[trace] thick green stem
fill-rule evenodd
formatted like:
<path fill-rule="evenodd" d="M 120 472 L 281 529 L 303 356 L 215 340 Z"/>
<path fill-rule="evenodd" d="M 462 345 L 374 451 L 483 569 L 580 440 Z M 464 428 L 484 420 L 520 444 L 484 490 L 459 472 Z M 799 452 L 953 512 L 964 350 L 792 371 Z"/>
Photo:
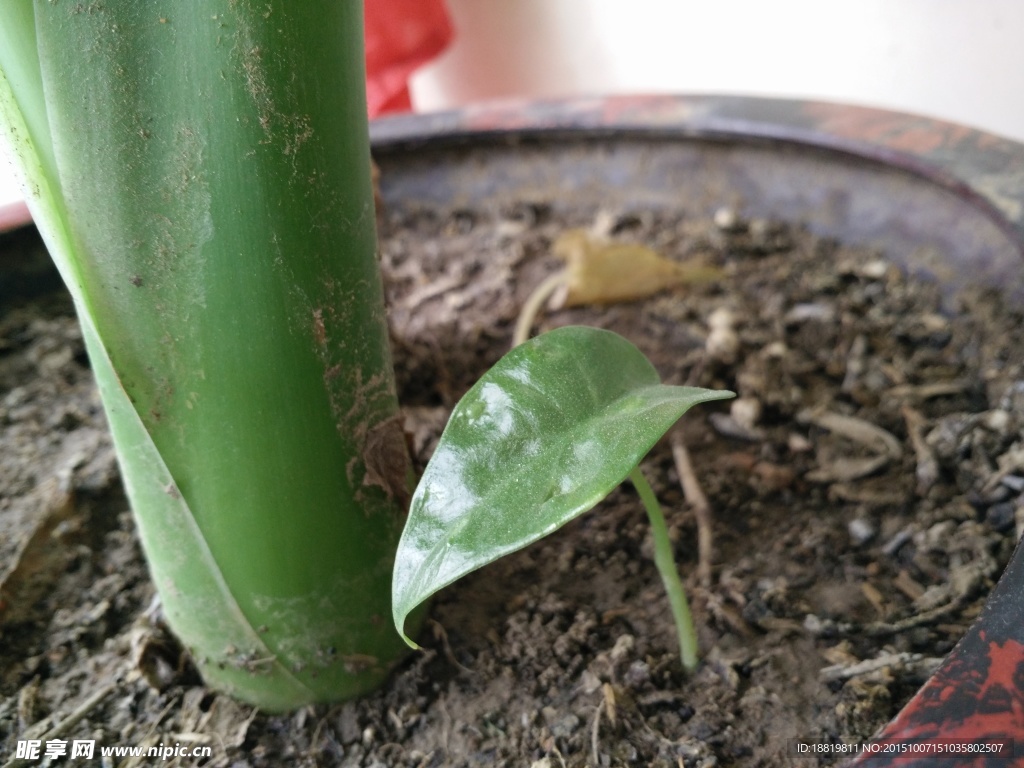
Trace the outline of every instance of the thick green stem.
<path fill-rule="evenodd" d="M 631 471 L 629 476 L 639 495 L 650 520 L 655 550 L 655 563 L 668 595 L 678 635 L 682 663 L 685 669 L 691 671 L 696 668 L 698 661 L 698 645 L 696 633 L 684 588 L 681 582 L 676 565 L 666 523 L 659 503 L 649 483 L 638 466 Z"/>
<path fill-rule="evenodd" d="M 407 459 L 399 423 L 375 241 L 362 48 L 362 3 L 336 0 L 122 0 L 110 3 L 52 3 L 11 0 L 0 4 L 0 117 L 27 179 L 31 208 L 74 297 L 143 543 L 169 622 L 191 652 L 207 683 L 271 710 L 351 696 L 378 685 L 405 648 L 388 626 L 390 572 L 407 496 Z"/>

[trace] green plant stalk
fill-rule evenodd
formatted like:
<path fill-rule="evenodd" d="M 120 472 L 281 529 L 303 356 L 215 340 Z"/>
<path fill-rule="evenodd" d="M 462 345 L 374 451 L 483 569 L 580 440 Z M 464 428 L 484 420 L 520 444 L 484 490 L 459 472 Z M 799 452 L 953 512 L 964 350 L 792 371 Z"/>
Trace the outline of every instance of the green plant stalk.
<path fill-rule="evenodd" d="M 638 493 L 649 518 L 654 545 L 654 560 L 669 598 L 678 637 L 682 664 L 686 670 L 691 671 L 698 666 L 698 642 L 696 632 L 685 591 L 679 576 L 664 516 L 656 496 L 638 465 L 630 473 L 629 477 Z"/>
<path fill-rule="evenodd" d="M 7 0 L 0 8 L 0 123 L 21 169 L 33 214 L 76 304 L 145 550 L 169 623 L 191 652 L 207 683 L 271 711 L 359 694 L 379 683 L 405 648 L 387 625 L 389 576 L 407 492 L 408 468 L 397 412 L 375 243 L 364 88 L 361 2 L 269 0 L 139 0 L 90 5 Z"/>

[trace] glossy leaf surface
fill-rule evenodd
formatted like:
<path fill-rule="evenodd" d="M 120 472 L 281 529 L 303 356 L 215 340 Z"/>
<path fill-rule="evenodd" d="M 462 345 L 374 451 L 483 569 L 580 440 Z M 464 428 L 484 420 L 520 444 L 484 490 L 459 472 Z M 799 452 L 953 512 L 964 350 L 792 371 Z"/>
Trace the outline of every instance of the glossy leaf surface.
<path fill-rule="evenodd" d="M 393 584 L 393 615 L 397 629 L 404 634 L 405 617 L 421 602 L 459 577 L 545 536 L 597 504 L 628 475 L 646 453 L 686 410 L 698 403 L 731 397 L 731 392 L 663 385 L 654 367 L 634 345 L 615 333 L 594 328 L 568 327 L 546 333 L 510 351 L 458 403 L 416 490 L 397 554 Z"/>

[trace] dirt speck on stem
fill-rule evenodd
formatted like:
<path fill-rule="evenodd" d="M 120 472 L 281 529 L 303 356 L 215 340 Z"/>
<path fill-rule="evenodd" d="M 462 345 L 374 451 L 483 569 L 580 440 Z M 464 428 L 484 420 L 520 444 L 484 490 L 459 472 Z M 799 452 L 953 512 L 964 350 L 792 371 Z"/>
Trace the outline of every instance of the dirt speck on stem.
<path fill-rule="evenodd" d="M 379 487 L 405 511 L 408 507 L 411 494 L 409 486 L 409 458 L 400 416 L 396 415 L 373 426 L 367 433 L 363 448 L 362 455 L 366 470 L 362 485 Z"/>
<path fill-rule="evenodd" d="M 326 345 L 327 339 L 326 328 L 324 322 L 322 309 L 314 309 L 312 315 L 313 319 L 312 324 L 314 342 L 318 347 L 322 347 Z"/>

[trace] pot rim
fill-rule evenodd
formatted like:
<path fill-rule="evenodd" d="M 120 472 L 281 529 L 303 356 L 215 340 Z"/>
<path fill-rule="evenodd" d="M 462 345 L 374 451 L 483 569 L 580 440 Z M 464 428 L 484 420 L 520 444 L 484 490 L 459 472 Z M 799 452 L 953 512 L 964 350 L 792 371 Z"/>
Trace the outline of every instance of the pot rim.
<path fill-rule="evenodd" d="M 596 136 L 640 136 L 799 146 L 870 161 L 920 177 L 955 194 L 989 216 L 1024 253 L 1024 144 L 957 123 L 898 111 L 824 101 L 721 95 L 673 95 L 657 94 L 539 100 L 515 99 L 480 103 L 450 111 L 392 116 L 370 121 L 372 149 L 380 151 L 414 147 L 429 142 L 435 147 L 499 140 L 503 142 L 533 138 L 588 134 Z"/>

